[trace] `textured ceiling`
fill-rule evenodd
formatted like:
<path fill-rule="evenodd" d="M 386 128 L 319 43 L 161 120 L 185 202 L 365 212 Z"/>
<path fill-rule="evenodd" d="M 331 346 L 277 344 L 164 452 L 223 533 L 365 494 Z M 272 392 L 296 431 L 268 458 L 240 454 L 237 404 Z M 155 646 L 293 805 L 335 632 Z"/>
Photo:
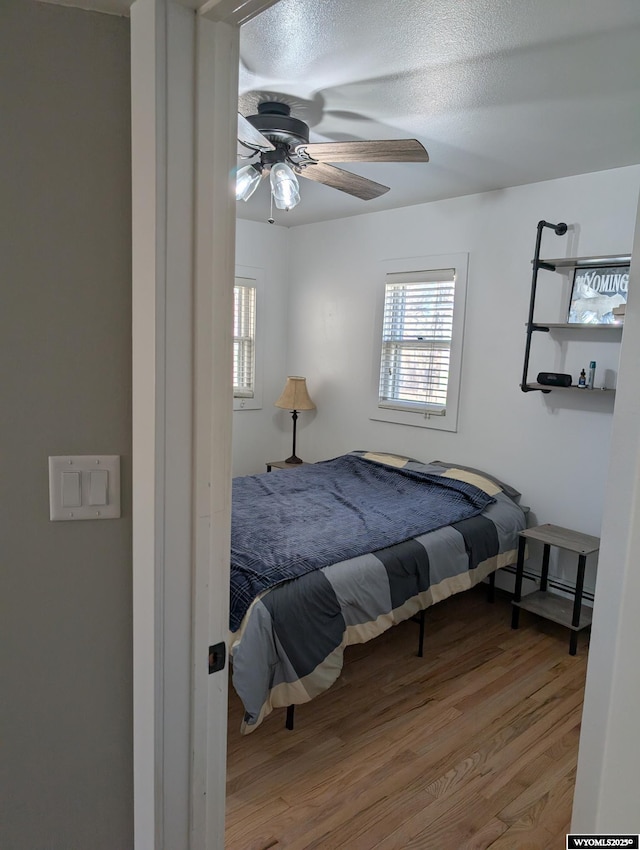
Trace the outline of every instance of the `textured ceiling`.
<path fill-rule="evenodd" d="M 241 28 L 240 112 L 251 115 L 263 99 L 285 100 L 295 115 L 310 124 L 312 141 L 363 139 L 418 138 L 431 154 L 429 164 L 351 164 L 340 166 L 391 187 L 391 191 L 374 201 L 361 201 L 329 187 L 301 179 L 301 202 L 292 212 L 275 212 L 276 223 L 290 226 L 627 165 L 640 162 L 640 0 L 408 0 L 283 0 Z M 239 217 L 265 221 L 270 217 L 268 185 L 261 185 L 250 201 L 237 203 Z"/>

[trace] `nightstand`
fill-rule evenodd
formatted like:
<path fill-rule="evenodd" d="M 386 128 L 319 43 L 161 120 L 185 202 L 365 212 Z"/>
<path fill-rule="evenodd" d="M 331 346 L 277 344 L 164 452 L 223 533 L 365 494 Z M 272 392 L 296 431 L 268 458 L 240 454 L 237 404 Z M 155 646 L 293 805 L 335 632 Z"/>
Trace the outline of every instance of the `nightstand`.
<path fill-rule="evenodd" d="M 312 465 L 308 462 L 303 462 L 299 464 L 294 464 L 288 463 L 282 459 L 278 461 L 272 461 L 266 463 L 267 472 L 271 472 L 272 468 L 277 469 L 285 469 L 289 470 L 299 468 L 306 465 Z"/>
<path fill-rule="evenodd" d="M 516 580 L 512 616 L 512 628 L 518 628 L 520 609 L 525 610 L 571 629 L 570 654 L 576 655 L 578 632 L 591 625 L 592 608 L 582 606 L 582 598 L 586 560 L 588 555 L 598 552 L 600 547 L 600 538 L 550 524 L 545 524 L 520 531 Z M 578 555 L 577 575 L 573 601 L 547 590 L 550 548 L 551 546 L 570 551 Z M 540 590 L 521 598 L 525 550 L 527 538 L 543 542 L 543 555 L 540 585 Z"/>

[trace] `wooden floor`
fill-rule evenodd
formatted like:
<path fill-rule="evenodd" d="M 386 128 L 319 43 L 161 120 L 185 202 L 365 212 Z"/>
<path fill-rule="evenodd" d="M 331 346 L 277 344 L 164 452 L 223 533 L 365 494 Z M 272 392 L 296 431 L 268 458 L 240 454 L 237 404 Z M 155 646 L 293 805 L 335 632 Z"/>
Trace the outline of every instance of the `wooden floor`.
<path fill-rule="evenodd" d="M 284 729 L 284 710 L 275 711 L 252 735 L 240 736 L 241 703 L 230 687 L 226 850 L 266 850 L 272 848 L 339 850 L 461 850 L 465 848 L 503 850 L 562 850 L 569 829 L 586 666 L 587 639 L 582 631 L 576 657 L 568 655 L 569 631 L 523 612 L 519 630 L 510 630 L 510 601 L 500 594 L 493 605 L 487 603 L 483 586 L 441 603 L 427 611 L 425 658 L 416 657 L 418 625 L 403 623 L 366 645 L 348 648 L 342 676 L 330 690 L 306 705 L 296 707 L 295 731 Z"/>

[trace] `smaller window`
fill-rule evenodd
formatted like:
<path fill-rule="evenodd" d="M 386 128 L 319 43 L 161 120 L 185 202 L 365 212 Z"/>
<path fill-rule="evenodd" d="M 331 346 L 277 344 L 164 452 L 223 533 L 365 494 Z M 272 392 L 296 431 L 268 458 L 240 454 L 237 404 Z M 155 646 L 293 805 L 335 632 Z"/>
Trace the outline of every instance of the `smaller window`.
<path fill-rule="evenodd" d="M 253 398 L 255 393 L 256 290 L 255 281 L 242 278 L 236 278 L 234 289 L 233 367 L 233 385 L 235 398 Z"/>

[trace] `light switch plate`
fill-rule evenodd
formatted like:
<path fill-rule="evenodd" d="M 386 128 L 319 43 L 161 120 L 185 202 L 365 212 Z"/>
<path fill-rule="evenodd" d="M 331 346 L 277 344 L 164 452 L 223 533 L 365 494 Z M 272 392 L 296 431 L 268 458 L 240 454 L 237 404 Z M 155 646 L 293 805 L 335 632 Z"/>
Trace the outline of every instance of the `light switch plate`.
<path fill-rule="evenodd" d="M 85 455 L 81 456 L 49 456 L 49 479 L 50 517 L 51 521 L 92 520 L 119 518 L 121 514 L 120 503 L 120 455 Z M 79 481 L 79 495 L 76 486 Z M 77 504 L 69 505 L 70 500 Z"/>

